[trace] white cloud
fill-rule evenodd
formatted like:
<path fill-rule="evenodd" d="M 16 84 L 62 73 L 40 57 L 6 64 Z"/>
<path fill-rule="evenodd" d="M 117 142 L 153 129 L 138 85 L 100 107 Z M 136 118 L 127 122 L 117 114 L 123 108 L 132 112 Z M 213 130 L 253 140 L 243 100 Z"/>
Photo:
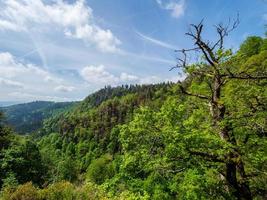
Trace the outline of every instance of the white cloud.
<path fill-rule="evenodd" d="M 177 2 L 178 1 L 170 1 L 170 2 L 166 4 L 161 1 L 163 0 L 156 0 L 156 1 L 161 8 L 167 10 L 171 11 L 171 13 L 172 17 L 177 18 L 178 18 L 184 15 L 185 9 L 185 0 L 181 0 Z"/>
<path fill-rule="evenodd" d="M 3 52 L 5 53 L 0 53 L 0 100 L 10 98 L 14 98 L 11 100 L 20 100 L 24 101 L 33 100 L 64 100 L 65 96 L 59 97 L 60 94 L 60 92 L 72 92 L 75 88 L 64 80 L 58 77 L 50 72 L 35 65 L 28 63 L 23 63 L 19 61 L 11 54 L 7 52 Z"/>
<path fill-rule="evenodd" d="M 81 70 L 80 74 L 83 78 L 86 81 L 90 84 L 100 87 L 107 85 L 115 86 L 125 84 L 153 84 L 163 82 L 169 82 L 167 81 L 173 82 L 177 82 L 178 80 L 182 80 L 185 78 L 182 76 L 177 76 L 168 78 L 164 78 L 156 76 L 149 76 L 141 77 L 123 72 L 118 76 L 115 75 L 107 71 L 103 65 L 99 65 L 101 66 L 90 66 L 86 67 Z"/>
<path fill-rule="evenodd" d="M 86 80 L 89 84 L 101 87 L 108 85 L 115 86 L 125 84 L 138 83 L 140 82 L 140 78 L 138 76 L 130 74 L 123 72 L 118 76 L 115 75 L 107 71 L 103 65 L 96 66 L 92 66 L 92 65 L 86 67 L 81 70 L 80 75 L 84 78 L 82 79 Z"/>
<path fill-rule="evenodd" d="M 12 88 L 23 88 L 24 86 L 23 84 L 19 82 L 6 79 L 2 78 L 0 78 L 0 85 L 1 87 Z"/>
<path fill-rule="evenodd" d="M 23 92 L 12 92 L 7 95 L 13 99 L 17 99 L 15 100 L 22 99 L 30 99 L 31 101 L 34 100 L 39 100 L 54 101 L 61 102 L 66 101 L 70 101 L 74 100 L 69 98 L 63 97 L 53 96 L 45 95 L 41 95 L 29 93 Z"/>
<path fill-rule="evenodd" d="M 72 86 L 58 85 L 60 86 L 55 87 L 55 89 L 53 90 L 60 92 L 72 92 L 75 88 Z"/>
<path fill-rule="evenodd" d="M 50 82 L 60 82 L 61 80 L 55 77 L 47 71 L 36 66 L 32 64 L 24 64 L 16 60 L 13 55 L 7 52 L 3 52 L 5 53 L 0 53 L 0 78 L 5 78 L 22 79 L 26 82 L 35 80 L 37 82 L 41 81 Z M 31 79 L 28 78 L 31 77 Z"/>
<path fill-rule="evenodd" d="M 100 66 L 88 66 L 82 69 L 80 74 L 86 81 L 92 84 L 99 85 L 113 85 L 118 83 L 119 81 L 118 77 L 117 77 L 105 70 L 105 67 L 102 65 L 98 65 Z"/>
<path fill-rule="evenodd" d="M 149 77 L 145 77 L 140 80 L 140 84 L 149 84 L 163 82 L 163 81 L 160 77 L 156 76 L 147 76 Z"/>
<path fill-rule="evenodd" d="M 174 3 L 172 2 L 166 5 L 166 9 L 169 10 L 171 10 L 172 13 L 171 13 L 173 17 L 178 18 L 179 18 L 179 17 L 184 15 L 184 11 L 185 7 L 184 4 L 184 0 L 182 0 L 178 3 Z"/>
<path fill-rule="evenodd" d="M 124 71 L 122 74 L 121 72 L 120 79 L 121 81 L 125 82 L 129 82 L 138 81 L 139 79 L 137 76 L 125 73 Z"/>
<path fill-rule="evenodd" d="M 21 29 L 15 24 L 14 24 L 11 22 L 4 20 L 0 20 L 0 30 L 7 30 L 18 31 Z"/>
<path fill-rule="evenodd" d="M 1 54 L 0 52 L 0 64 L 1 66 L 5 65 L 7 66 L 14 65 L 16 64 L 14 60 L 12 55 L 10 53 L 6 52 L 2 52 Z"/>
<path fill-rule="evenodd" d="M 101 28 L 95 23 L 92 9 L 86 5 L 84 0 L 79 0 L 72 4 L 66 2 L 61 0 L 57 0 L 51 4 L 46 4 L 41 0 L 8 0 L 4 2 L 4 7 L 0 15 L 0 30 L 23 31 L 32 31 L 35 27 L 39 31 L 46 28 L 55 30 L 60 29 L 64 32 L 65 36 L 86 41 L 100 50 L 104 52 L 113 52 L 118 51 L 118 47 L 121 43 L 119 39 L 117 39 L 109 29 L 106 30 Z"/>

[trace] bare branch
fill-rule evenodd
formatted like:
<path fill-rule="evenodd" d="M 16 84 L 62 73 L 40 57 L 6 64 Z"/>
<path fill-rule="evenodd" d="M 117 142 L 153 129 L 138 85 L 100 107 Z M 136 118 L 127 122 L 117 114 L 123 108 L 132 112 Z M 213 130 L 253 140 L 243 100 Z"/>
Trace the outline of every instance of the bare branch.
<path fill-rule="evenodd" d="M 202 32 L 203 28 L 203 20 L 197 25 L 191 24 L 191 27 L 192 27 L 194 31 L 191 29 L 185 34 L 193 38 L 194 41 L 195 39 L 195 44 L 201 51 L 205 57 L 205 58 L 210 65 L 214 67 L 215 67 L 218 62 L 215 55 L 209 45 L 209 42 L 204 42 L 201 37 Z"/>
<path fill-rule="evenodd" d="M 182 52 L 183 53 L 184 52 L 195 51 L 199 50 L 199 47 L 195 47 L 197 48 L 185 49 L 175 50 L 175 52 Z"/>
<path fill-rule="evenodd" d="M 175 50 L 175 52 L 181 52 L 183 54 L 183 58 L 179 58 L 177 59 L 178 61 L 177 65 L 171 68 L 169 71 L 171 71 L 176 68 L 182 68 L 186 69 L 187 65 L 187 54 L 186 52 L 190 51 L 194 51 L 198 49 L 196 48 L 192 48 L 194 49 L 189 49 Z"/>
<path fill-rule="evenodd" d="M 216 30 L 219 36 L 219 38 L 216 43 L 215 43 L 211 49 L 214 50 L 218 45 L 219 47 L 219 49 L 223 49 L 224 38 L 229 35 L 229 33 L 233 31 L 233 30 L 237 28 L 240 22 L 239 18 L 239 14 L 237 14 L 237 16 L 235 20 L 233 22 L 231 27 L 230 28 L 231 21 L 230 17 L 228 23 L 225 27 L 222 23 L 221 23 L 217 25 L 215 25 Z"/>

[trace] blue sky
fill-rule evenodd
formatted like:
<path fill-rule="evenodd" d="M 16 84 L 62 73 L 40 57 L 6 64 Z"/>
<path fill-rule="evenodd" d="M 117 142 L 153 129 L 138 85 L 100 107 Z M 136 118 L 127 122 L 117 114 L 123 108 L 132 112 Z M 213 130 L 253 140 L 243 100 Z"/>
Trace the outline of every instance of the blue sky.
<path fill-rule="evenodd" d="M 66 1 L 60 0 L 0 0 L 0 101 L 18 101 L 23 102 L 37 100 L 68 101 L 75 100 L 81 100 L 89 94 L 106 85 L 136 84 L 145 84 L 166 81 L 176 81 L 183 78 L 177 71 L 168 71 L 175 63 L 175 49 L 192 47 L 192 41 L 183 34 L 188 30 L 190 23 L 196 23 L 203 19 L 205 24 L 205 36 L 210 40 L 215 39 L 213 25 L 222 22 L 227 22 L 229 17 L 234 18 L 239 12 L 241 22 L 239 26 L 226 41 L 226 47 L 236 49 L 248 35 L 255 35 L 264 36 L 264 26 L 267 22 L 267 1 L 263 0 L 153 0 L 73 0 Z"/>

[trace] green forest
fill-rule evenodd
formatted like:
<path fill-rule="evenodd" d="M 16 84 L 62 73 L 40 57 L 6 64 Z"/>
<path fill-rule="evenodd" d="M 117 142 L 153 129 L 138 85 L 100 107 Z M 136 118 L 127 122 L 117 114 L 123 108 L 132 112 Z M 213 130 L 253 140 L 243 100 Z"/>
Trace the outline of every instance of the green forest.
<path fill-rule="evenodd" d="M 186 34 L 192 41 L 193 48 L 177 50 L 177 65 L 170 70 L 177 74 L 177 68 L 181 69 L 186 76 L 185 80 L 174 83 L 170 82 L 142 85 L 126 85 L 115 87 L 108 86 L 90 95 L 80 102 L 61 103 L 37 102 L 3 108 L 0 117 L 0 200 L 88 200 L 94 199 L 135 200 L 173 200 L 213 200 L 262 200 L 267 199 L 267 41 L 265 37 L 253 36 L 247 37 L 237 50 L 227 49 L 223 41 L 238 24 L 226 27 L 219 25 L 215 28 L 219 40 L 206 41 L 203 35 L 203 22 L 191 26 L 191 30 Z M 192 54 L 197 54 L 196 62 L 188 62 L 188 57 Z"/>

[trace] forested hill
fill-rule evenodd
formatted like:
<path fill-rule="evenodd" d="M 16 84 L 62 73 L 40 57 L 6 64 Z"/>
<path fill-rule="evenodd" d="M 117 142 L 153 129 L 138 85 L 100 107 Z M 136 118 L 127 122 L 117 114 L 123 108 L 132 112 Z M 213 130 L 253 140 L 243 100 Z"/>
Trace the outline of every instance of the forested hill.
<path fill-rule="evenodd" d="M 148 85 L 128 85 L 113 87 L 108 86 L 92 94 L 91 94 L 75 106 L 74 106 L 72 110 L 63 112 L 61 114 L 45 119 L 43 128 L 39 131 L 38 135 L 46 135 L 52 132 L 56 132 L 62 135 L 68 135 L 72 137 L 77 137 L 77 135 L 84 134 L 84 137 L 90 137 L 85 133 L 79 133 L 82 132 L 91 130 L 95 136 L 105 135 L 109 133 L 114 126 L 122 124 L 130 120 L 135 110 L 141 106 L 148 105 L 159 104 L 170 95 L 173 83 L 160 83 L 162 84 Z"/>
<path fill-rule="evenodd" d="M 221 200 L 225 199 L 234 200 L 264 200 L 267 196 L 267 125 L 266 121 L 267 111 L 267 39 L 259 37 L 248 37 L 236 52 L 222 48 L 220 41 L 212 48 L 201 37 L 202 24 L 194 27 L 197 31 L 195 45 L 199 45 L 198 52 L 202 52 L 199 63 L 181 66 L 188 77 L 182 82 L 114 87 L 106 87 L 90 95 L 81 102 L 65 106 L 47 102 L 36 102 L 29 107 L 21 106 L 24 112 L 19 119 L 24 119 L 25 113 L 30 112 L 27 122 L 34 120 L 34 112 L 41 113 L 46 112 L 58 114 L 45 115 L 41 128 L 32 135 L 22 136 L 15 133 L 3 123 L 3 116 L 0 112 L 0 198 L 7 200 L 13 199 L 48 200 L 64 199 L 85 200 L 93 199 L 136 200 L 195 200 L 202 199 Z M 54 106 L 58 109 L 48 109 Z"/>
<path fill-rule="evenodd" d="M 45 122 L 48 123 L 59 124 L 62 120 L 66 120 L 67 116 L 71 115 L 74 116 L 79 116 L 83 113 L 86 113 L 97 107 L 105 101 L 114 99 L 131 94 L 138 94 L 138 98 L 142 101 L 151 100 L 152 97 L 157 90 L 166 88 L 168 85 L 172 85 L 172 83 L 149 85 L 126 85 L 115 87 L 107 86 L 87 96 L 83 101 L 79 102 L 61 102 L 39 101 L 27 103 L 13 105 L 0 108 L 5 115 L 5 120 L 7 125 L 11 126 L 17 133 L 24 134 L 37 132 L 40 128 L 45 127 L 43 123 Z M 52 132 L 51 127 L 55 127 L 51 124 L 49 125 L 50 129 L 47 133 Z"/>
<path fill-rule="evenodd" d="M 35 101 L 37 102 L 24 103 L 0 108 L 4 113 L 6 118 L 5 119 L 6 123 L 10 126 L 18 133 L 23 134 L 32 133 L 36 131 L 40 128 L 42 127 L 44 119 L 51 117 L 51 116 L 59 114 L 61 112 L 67 111 L 69 109 L 77 103 L 73 102 L 61 102 L 55 103 L 57 102 L 41 101 Z"/>

